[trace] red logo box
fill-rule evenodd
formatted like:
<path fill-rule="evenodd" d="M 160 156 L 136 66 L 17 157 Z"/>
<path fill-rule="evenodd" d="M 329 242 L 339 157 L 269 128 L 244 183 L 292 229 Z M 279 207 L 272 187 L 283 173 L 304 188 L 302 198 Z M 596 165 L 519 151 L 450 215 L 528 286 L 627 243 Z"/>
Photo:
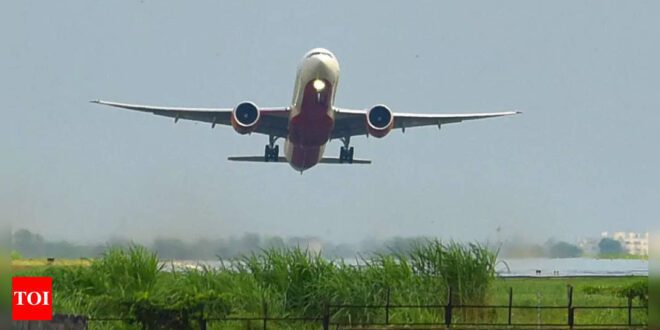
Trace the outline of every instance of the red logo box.
<path fill-rule="evenodd" d="M 48 321 L 52 320 L 52 278 L 48 277 L 14 277 L 12 280 L 12 320 L 25 320 Z"/>

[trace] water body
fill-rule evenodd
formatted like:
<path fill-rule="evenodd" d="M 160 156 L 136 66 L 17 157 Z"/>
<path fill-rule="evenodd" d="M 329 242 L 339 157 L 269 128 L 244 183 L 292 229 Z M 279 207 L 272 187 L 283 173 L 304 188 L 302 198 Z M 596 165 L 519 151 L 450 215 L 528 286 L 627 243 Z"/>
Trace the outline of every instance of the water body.
<path fill-rule="evenodd" d="M 527 276 L 625 276 L 648 276 L 649 272 L 649 265 L 647 260 L 629 259 L 603 259 L 581 258 L 548 259 L 544 258 L 530 258 L 528 259 L 503 259 L 498 262 L 496 269 L 499 275 L 504 277 Z M 540 275 L 536 274 L 540 269 Z"/>

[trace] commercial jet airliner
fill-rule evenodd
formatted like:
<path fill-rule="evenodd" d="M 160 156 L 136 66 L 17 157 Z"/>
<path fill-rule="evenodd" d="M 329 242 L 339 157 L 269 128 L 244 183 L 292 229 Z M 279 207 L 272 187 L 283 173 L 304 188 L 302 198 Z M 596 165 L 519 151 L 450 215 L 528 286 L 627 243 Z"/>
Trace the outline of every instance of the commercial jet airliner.
<path fill-rule="evenodd" d="M 391 111 L 387 106 L 380 104 L 361 110 L 339 108 L 334 105 L 340 71 L 338 61 L 334 54 L 325 49 L 315 48 L 304 55 L 297 72 L 292 103 L 287 107 L 260 107 L 249 101 L 240 102 L 235 108 L 202 108 L 168 107 L 130 104 L 97 100 L 91 102 L 127 109 L 146 112 L 173 118 L 176 122 L 180 119 L 199 121 L 210 123 L 212 128 L 217 124 L 230 125 L 240 134 L 261 133 L 269 137 L 263 156 L 229 157 L 231 161 L 265 162 L 287 162 L 296 170 L 301 172 L 320 163 L 339 164 L 368 164 L 372 161 L 353 158 L 354 148 L 349 145 L 352 136 L 370 136 L 381 138 L 394 129 L 401 129 L 404 133 L 407 128 L 423 126 L 437 126 L 469 120 L 511 115 L 519 113 L 515 111 L 486 113 L 460 114 L 441 114 L 399 113 Z M 333 139 L 340 139 L 343 143 L 338 158 L 323 158 L 326 143 Z M 284 160 L 279 155 L 279 146 L 275 144 L 279 138 L 284 138 Z"/>

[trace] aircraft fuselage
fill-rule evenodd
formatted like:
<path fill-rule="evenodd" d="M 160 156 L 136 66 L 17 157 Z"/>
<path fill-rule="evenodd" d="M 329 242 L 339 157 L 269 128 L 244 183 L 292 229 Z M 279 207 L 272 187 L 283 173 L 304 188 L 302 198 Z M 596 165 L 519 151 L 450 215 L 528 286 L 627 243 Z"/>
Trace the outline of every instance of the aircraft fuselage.
<path fill-rule="evenodd" d="M 324 152 L 325 146 L 329 139 L 334 125 L 334 99 L 339 77 L 339 64 L 333 54 L 324 49 L 315 49 L 306 54 L 297 71 L 293 100 L 290 109 L 288 131 L 288 135 L 284 145 L 285 156 L 290 165 L 296 170 L 301 171 L 311 168 L 321 160 Z"/>

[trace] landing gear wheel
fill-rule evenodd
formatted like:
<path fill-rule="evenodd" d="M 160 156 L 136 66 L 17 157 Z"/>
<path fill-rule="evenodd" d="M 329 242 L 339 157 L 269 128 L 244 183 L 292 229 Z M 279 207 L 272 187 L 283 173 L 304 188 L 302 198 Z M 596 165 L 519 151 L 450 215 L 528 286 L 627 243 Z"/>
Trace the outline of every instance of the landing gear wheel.
<path fill-rule="evenodd" d="M 341 147 L 340 150 L 340 154 L 339 159 L 340 163 L 352 163 L 353 161 L 354 148 L 352 146 L 348 149 L 344 148 L 346 147 Z"/>
<path fill-rule="evenodd" d="M 344 146 L 341 147 L 340 151 L 339 162 L 342 163 L 349 163 L 349 164 L 353 163 L 354 148 L 353 147 L 349 147 L 350 143 L 350 136 L 348 136 L 340 139 L 344 145 Z"/>
<path fill-rule="evenodd" d="M 272 147 L 268 145 L 265 146 L 264 157 L 264 161 L 267 162 L 274 161 L 272 162 L 277 162 L 279 158 L 279 146 L 276 146 Z"/>

